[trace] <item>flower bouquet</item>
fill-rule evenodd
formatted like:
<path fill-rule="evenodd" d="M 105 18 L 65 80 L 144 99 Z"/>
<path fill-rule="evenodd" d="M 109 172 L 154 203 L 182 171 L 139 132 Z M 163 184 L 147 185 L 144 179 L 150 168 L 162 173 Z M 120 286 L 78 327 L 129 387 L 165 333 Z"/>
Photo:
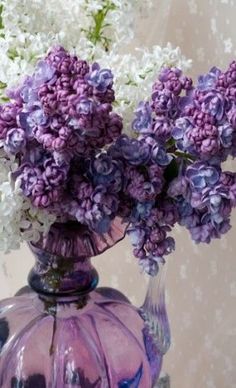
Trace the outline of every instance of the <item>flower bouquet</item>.
<path fill-rule="evenodd" d="M 154 62 L 144 75 L 139 73 L 136 84 L 131 78 L 124 85 L 129 101 L 124 97 L 121 76 L 117 85 L 116 73 L 107 66 L 103 67 L 101 44 L 108 51 L 109 41 L 104 31 L 106 14 L 119 10 L 119 2 L 103 1 L 96 11 L 85 8 L 94 21 L 93 28 L 87 26 L 81 31 L 92 43 L 88 61 L 70 53 L 59 44 L 38 61 L 31 75 L 27 75 L 16 87 L 9 87 L 0 107 L 0 164 L 0 215 L 1 219 L 0 248 L 6 251 L 19 247 L 20 242 L 27 241 L 36 258 L 36 264 L 29 276 L 30 288 L 22 289 L 17 297 L 0 302 L 0 387 L 52 387 L 153 387 L 158 378 L 164 355 L 170 344 L 169 326 L 165 306 L 163 284 L 160 276 L 165 258 L 176 246 L 170 233 L 176 222 L 190 230 L 193 241 L 210 243 L 212 238 L 218 238 L 230 229 L 230 213 L 236 204 L 236 172 L 223 170 L 223 162 L 236 155 L 236 63 L 232 62 L 225 72 L 213 67 L 207 75 L 200 76 L 196 84 L 179 69 L 176 57 L 165 67 Z M 136 257 L 143 271 L 150 275 L 150 285 L 145 302 L 141 308 L 134 307 L 125 296 L 113 289 L 97 288 L 98 276 L 89 259 L 106 250 L 123 238 L 126 234 L 130 236 Z M 151 81 L 147 73 L 158 74 L 148 96 L 145 92 Z M 134 90 L 143 95 L 144 100 L 138 103 L 131 119 L 133 107 L 137 103 Z M 16 57 L 7 59 L 16 63 Z M 113 64 L 117 68 L 117 57 Z M 94 56 L 101 60 L 93 61 Z"/>

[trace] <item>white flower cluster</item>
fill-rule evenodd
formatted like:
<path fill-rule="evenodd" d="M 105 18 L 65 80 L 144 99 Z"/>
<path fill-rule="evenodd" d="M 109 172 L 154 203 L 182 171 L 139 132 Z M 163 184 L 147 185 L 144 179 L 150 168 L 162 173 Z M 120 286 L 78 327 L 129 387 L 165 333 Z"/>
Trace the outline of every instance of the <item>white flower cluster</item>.
<path fill-rule="evenodd" d="M 22 241 L 31 241 L 35 242 L 39 240 L 41 233 L 47 233 L 52 223 L 55 222 L 55 217 L 44 210 L 40 210 L 33 207 L 28 199 L 21 195 L 21 190 L 17 181 L 13 182 L 11 178 L 11 174 L 17 168 L 17 164 L 12 160 L 8 160 L 3 153 L 0 156 L 0 221 L 0 250 L 7 252 L 13 249 L 17 249 Z"/>
<path fill-rule="evenodd" d="M 56 44 L 60 44 L 69 50 L 73 51 L 83 59 L 96 59 L 102 66 L 111 68 L 115 76 L 115 85 L 116 99 L 118 103 L 117 110 L 123 115 L 125 131 L 129 130 L 132 119 L 133 112 L 139 101 L 148 97 L 151 92 L 151 85 L 163 65 L 177 66 L 184 70 L 189 68 L 191 61 L 185 59 L 178 48 L 174 49 L 169 45 L 164 48 L 156 46 L 151 50 L 145 49 L 137 51 L 131 54 L 125 54 L 123 48 L 132 40 L 134 33 L 134 23 L 144 4 L 141 0 L 52 0 L 48 1 L 38 0 L 3 0 L 2 22 L 4 26 L 0 40 L 0 81 L 4 84 L 11 86 L 19 82 L 20 75 L 32 72 L 36 60 L 45 55 L 49 48 Z M 103 27 L 98 34 L 97 28 L 103 16 Z M 152 1 L 148 0 L 144 6 L 151 6 Z"/>
<path fill-rule="evenodd" d="M 187 60 L 181 53 L 179 48 L 173 48 L 169 42 L 166 47 L 154 46 L 151 50 L 145 49 L 137 49 L 135 54 L 127 54 L 122 56 L 118 54 L 116 56 L 112 51 L 109 55 L 101 57 L 100 62 L 103 66 L 109 66 L 113 69 L 115 69 L 115 84 L 116 98 L 118 105 L 116 108 L 119 113 L 124 116 L 124 130 L 128 133 L 131 128 L 135 109 L 140 101 L 147 99 L 151 94 L 153 84 L 156 79 L 159 72 L 165 66 L 173 67 L 175 66 L 185 71 L 191 67 L 191 60 Z"/>
<path fill-rule="evenodd" d="M 40 0 L 1 0 L 2 10 L 1 16 L 2 22 L 2 31 L 0 31 L 0 81 L 9 86 L 13 85 L 19 81 L 19 77 L 22 73 L 31 72 L 37 59 L 43 56 L 52 45 L 59 44 L 72 51 L 75 50 L 81 58 L 87 59 L 96 56 L 96 60 L 109 47 L 117 50 L 132 39 L 133 35 L 133 24 L 135 19 L 136 11 L 140 9 L 142 1 L 138 0 L 52 0 L 48 1 Z"/>

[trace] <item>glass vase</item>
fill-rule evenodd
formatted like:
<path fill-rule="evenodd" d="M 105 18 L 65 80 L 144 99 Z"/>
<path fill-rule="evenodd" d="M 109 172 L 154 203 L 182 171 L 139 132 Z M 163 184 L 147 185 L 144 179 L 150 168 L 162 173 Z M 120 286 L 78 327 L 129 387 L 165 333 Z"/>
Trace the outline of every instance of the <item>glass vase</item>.
<path fill-rule="evenodd" d="M 96 256 L 123 238 L 125 234 L 125 227 L 116 219 L 109 233 L 101 237 L 77 224 L 55 224 L 48 235 L 35 245 L 29 244 L 37 262 L 28 277 L 29 287 L 22 288 L 15 297 L 0 302 L 0 388 L 69 388 L 78 387 L 89 388 L 93 387 L 102 388 L 149 388 L 154 387 L 160 373 L 163 356 L 169 347 L 170 337 L 168 321 L 165 307 L 163 273 L 162 268 L 157 278 L 151 279 L 145 302 L 141 308 L 132 305 L 124 295 L 112 288 L 97 288 L 98 275 L 91 263 L 91 257 Z"/>

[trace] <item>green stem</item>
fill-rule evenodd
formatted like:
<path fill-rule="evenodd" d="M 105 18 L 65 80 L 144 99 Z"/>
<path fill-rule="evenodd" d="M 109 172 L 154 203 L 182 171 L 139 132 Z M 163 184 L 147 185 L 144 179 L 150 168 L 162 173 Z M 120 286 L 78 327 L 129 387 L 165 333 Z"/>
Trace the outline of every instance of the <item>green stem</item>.
<path fill-rule="evenodd" d="M 191 155 L 187 153 L 179 151 L 175 151 L 174 154 L 176 156 L 178 156 L 184 159 L 186 159 L 190 160 L 194 162 L 195 160 L 195 158 Z"/>
<path fill-rule="evenodd" d="M 106 22 L 106 18 L 109 12 L 110 11 L 115 9 L 116 8 L 113 2 L 109 0 L 106 0 L 102 3 L 104 4 L 102 9 L 95 13 L 92 13 L 91 16 L 93 20 L 94 26 L 90 27 L 89 31 L 85 31 L 87 35 L 87 38 L 95 45 L 101 42 L 106 51 L 107 49 L 108 51 L 110 41 L 111 40 L 104 35 L 104 31 L 106 27 L 111 26 Z"/>

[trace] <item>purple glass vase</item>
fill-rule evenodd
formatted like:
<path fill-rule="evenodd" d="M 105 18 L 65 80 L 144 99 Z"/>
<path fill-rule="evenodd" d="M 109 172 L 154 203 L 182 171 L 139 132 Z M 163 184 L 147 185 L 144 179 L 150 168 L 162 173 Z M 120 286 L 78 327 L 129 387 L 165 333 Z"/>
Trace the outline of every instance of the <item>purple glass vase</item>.
<path fill-rule="evenodd" d="M 98 276 L 91 263 L 91 257 L 97 255 L 124 237 L 125 227 L 116 219 L 110 232 L 102 237 L 92 233 L 78 224 L 55 224 L 51 229 L 49 234 L 36 245 L 29 245 L 36 258 L 36 264 L 30 273 L 28 279 L 30 287 L 22 289 L 15 297 L 0 302 L 0 388 L 69 388 L 78 387 L 89 388 L 93 387 L 102 388 L 149 388 L 153 387 L 159 375 L 163 356 L 169 345 L 169 328 L 164 300 L 163 283 L 152 279 L 144 305 L 140 308 L 133 306 L 125 296 L 118 291 L 110 288 L 97 288 Z"/>

